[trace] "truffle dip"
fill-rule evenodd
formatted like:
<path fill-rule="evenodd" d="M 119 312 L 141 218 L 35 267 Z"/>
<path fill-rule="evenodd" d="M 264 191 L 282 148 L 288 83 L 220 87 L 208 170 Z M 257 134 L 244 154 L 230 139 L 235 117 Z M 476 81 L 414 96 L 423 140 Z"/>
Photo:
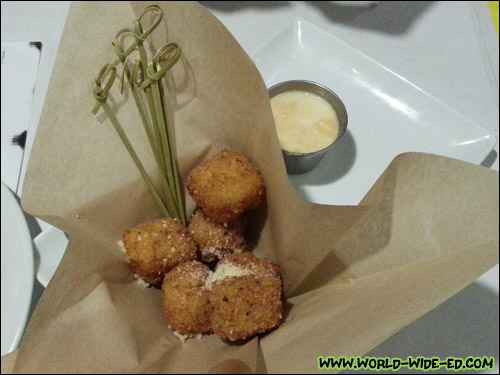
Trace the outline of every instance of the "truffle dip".
<path fill-rule="evenodd" d="M 296 153 L 308 153 L 318 151 L 327 147 L 335 141 L 339 134 L 339 124 L 337 114 L 330 104 L 324 99 L 314 94 L 304 91 L 294 90 L 282 93 L 275 96 L 270 101 L 280 143 L 283 150 Z"/>

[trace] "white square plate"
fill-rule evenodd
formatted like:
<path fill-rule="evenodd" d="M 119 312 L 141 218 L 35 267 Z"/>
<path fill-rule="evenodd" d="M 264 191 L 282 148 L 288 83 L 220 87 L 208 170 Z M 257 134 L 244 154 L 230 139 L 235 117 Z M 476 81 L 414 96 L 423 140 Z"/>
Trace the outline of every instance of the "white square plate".
<path fill-rule="evenodd" d="M 495 145 L 497 139 L 492 134 L 442 102 L 324 30 L 301 18 L 294 18 L 253 53 L 252 57 L 268 87 L 285 80 L 297 79 L 314 81 L 329 87 L 342 99 L 348 111 L 348 127 L 345 135 L 313 171 L 300 175 L 290 175 L 291 182 L 306 199 L 317 203 L 343 205 L 357 204 L 395 156 L 401 153 L 414 151 L 438 154 L 478 164 L 482 162 Z"/>

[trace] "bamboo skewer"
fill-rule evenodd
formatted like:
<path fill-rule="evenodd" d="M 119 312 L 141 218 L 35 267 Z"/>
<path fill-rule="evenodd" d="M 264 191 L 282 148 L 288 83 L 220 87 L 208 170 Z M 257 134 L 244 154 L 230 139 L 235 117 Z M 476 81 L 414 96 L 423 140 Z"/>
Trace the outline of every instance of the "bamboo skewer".
<path fill-rule="evenodd" d="M 118 58 L 112 63 L 104 66 L 93 84 L 93 91 L 96 101 L 91 113 L 96 114 L 101 107 L 108 117 L 139 171 L 144 181 L 164 215 L 179 219 L 185 226 L 187 221 L 184 198 L 179 180 L 178 163 L 173 136 L 168 119 L 165 98 L 165 74 L 179 61 L 182 51 L 176 43 L 169 43 L 161 47 L 149 61 L 144 44 L 145 39 L 159 26 L 164 17 L 160 8 L 154 5 L 146 8 L 138 19 L 134 21 L 133 29 L 121 29 L 116 36 L 116 40 L 112 43 Z M 160 170 L 164 193 L 164 200 L 159 194 L 139 158 L 118 119 L 107 102 L 109 92 L 116 78 L 116 68 L 121 62 L 123 69 L 120 84 L 120 89 L 123 93 L 126 78 L 136 105 L 153 154 L 157 165 Z M 150 12 L 158 16 L 150 27 L 144 32 L 141 23 L 142 18 Z M 127 34 L 134 36 L 134 41 L 126 50 L 118 38 Z M 130 55 L 135 51 L 139 52 L 139 60 L 134 61 L 130 69 Z M 111 74 L 104 87 L 101 81 L 106 74 Z"/>

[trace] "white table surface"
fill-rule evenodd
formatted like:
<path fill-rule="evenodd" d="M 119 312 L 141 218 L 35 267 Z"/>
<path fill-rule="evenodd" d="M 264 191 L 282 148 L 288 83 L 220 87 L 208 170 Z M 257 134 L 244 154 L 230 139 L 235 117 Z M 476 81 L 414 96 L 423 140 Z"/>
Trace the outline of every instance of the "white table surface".
<path fill-rule="evenodd" d="M 246 51 L 250 54 L 288 21 L 297 16 L 307 19 L 341 39 L 468 117 L 488 130 L 498 138 L 499 118 L 499 56 L 498 37 L 488 10 L 487 2 L 360 2 L 356 4 L 348 1 L 322 2 L 206 2 L 200 2 L 216 15 L 235 37 Z M 499 357 L 499 269 L 498 265 L 471 285 L 370 352 L 371 356 L 403 357 L 420 355 L 445 357 L 494 356 L 497 364 Z M 21 184 L 50 78 L 70 2 L 46 2 L 1 1 L 1 42 L 26 41 L 43 41 L 43 46 L 29 128 L 26 153 L 21 176 Z M 487 167 L 499 170 L 498 144 L 482 164 Z M 32 221 L 32 236 L 49 227 L 46 223 Z M 43 292 L 43 288 L 37 283 L 33 299 L 34 306 Z"/>

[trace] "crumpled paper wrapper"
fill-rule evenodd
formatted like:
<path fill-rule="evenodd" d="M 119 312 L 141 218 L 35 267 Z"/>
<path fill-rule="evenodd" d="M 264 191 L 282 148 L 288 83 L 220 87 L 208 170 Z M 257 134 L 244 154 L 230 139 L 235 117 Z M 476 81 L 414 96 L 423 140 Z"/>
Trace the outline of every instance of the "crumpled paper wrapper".
<path fill-rule="evenodd" d="M 267 186 L 267 207 L 255 212 L 250 240 L 255 254 L 277 260 L 282 270 L 286 298 L 284 323 L 278 330 L 240 345 L 227 345 L 214 335 L 182 344 L 167 327 L 161 308 L 160 290 L 140 288 L 116 243 L 126 228 L 161 215 L 107 117 L 90 113 L 94 100 L 89 86 L 103 64 L 116 59 L 110 42 L 118 30 L 129 25 L 149 3 L 138 2 L 74 2 L 71 7 L 40 122 L 24 186 L 23 209 L 68 232 L 70 242 L 64 258 L 35 311 L 11 369 L 15 372 L 108 373 L 318 372 L 317 356 L 360 356 L 462 289 L 498 262 L 499 233 L 498 172 L 455 160 L 426 154 L 408 153 L 396 157 L 358 206 L 325 206 L 302 201 L 289 184 L 275 130 L 266 87 L 252 61 L 220 22 L 198 3 L 160 3 L 168 21 L 149 44 L 153 49 L 166 41 L 175 41 L 183 48 L 183 57 L 168 76 L 170 109 L 173 117 L 181 172 L 183 179 L 194 166 L 224 148 L 235 149 L 250 157 L 261 171 Z M 112 91 L 112 104 L 150 173 L 156 171 L 132 98 Z M 188 196 L 189 210 L 194 207 Z"/>

